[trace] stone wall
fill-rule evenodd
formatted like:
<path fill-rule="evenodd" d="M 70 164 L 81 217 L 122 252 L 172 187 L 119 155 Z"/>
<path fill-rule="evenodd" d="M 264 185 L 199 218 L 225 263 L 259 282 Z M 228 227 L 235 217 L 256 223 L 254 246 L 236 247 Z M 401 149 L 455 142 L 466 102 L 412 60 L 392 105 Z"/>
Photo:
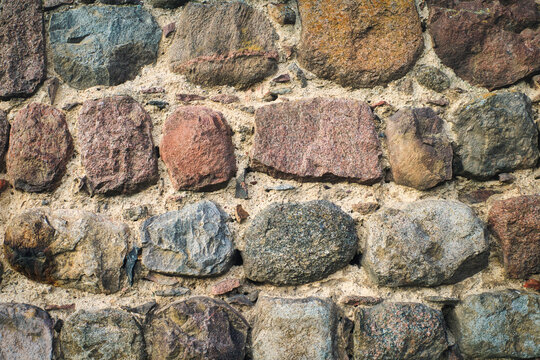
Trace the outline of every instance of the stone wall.
<path fill-rule="evenodd" d="M 540 4 L 532 0 L 413 1 L 313 0 L 283 1 L 89 0 L 0 1 L 0 152 L 2 163 L 0 206 L 0 359 L 451 359 L 540 358 L 540 205 L 538 128 L 540 91 Z"/>

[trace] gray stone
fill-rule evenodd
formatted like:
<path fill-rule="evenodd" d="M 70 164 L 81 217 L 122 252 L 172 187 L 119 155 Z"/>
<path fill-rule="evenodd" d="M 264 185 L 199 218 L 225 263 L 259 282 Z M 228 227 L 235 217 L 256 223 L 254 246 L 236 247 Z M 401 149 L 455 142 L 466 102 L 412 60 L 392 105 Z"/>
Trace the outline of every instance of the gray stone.
<path fill-rule="evenodd" d="M 514 290 L 504 290 L 468 296 L 450 313 L 449 324 L 456 338 L 461 352 L 469 358 L 481 359 L 504 358 L 535 358 L 540 357 L 540 295 Z"/>
<path fill-rule="evenodd" d="M 161 29 L 150 13 L 139 6 L 86 6 L 55 13 L 51 17 L 49 28 L 52 53 L 52 60 L 55 70 L 65 82 L 78 89 L 84 89 L 98 85 L 117 85 L 135 78 L 140 68 L 155 61 L 161 36 Z"/>
<path fill-rule="evenodd" d="M 48 360 L 52 359 L 53 349 L 53 322 L 48 313 L 41 309 L 32 305 L 13 303 L 0 303 L 0 359 L 11 360 Z"/>
<path fill-rule="evenodd" d="M 524 93 L 500 93 L 494 95 L 490 94 L 465 106 L 456 114 L 452 130 L 456 133 L 455 164 L 455 173 L 478 179 L 488 179 L 502 172 L 510 172 L 516 169 L 520 169 L 534 167 L 539 157 L 538 140 L 538 130 L 533 120 L 531 101 Z"/>
<path fill-rule="evenodd" d="M 423 65 L 418 68 L 415 75 L 418 83 L 427 88 L 433 90 L 437 92 L 442 92 L 450 87 L 450 80 L 448 76 L 443 72 L 439 69 L 435 67 L 427 65 Z"/>
<path fill-rule="evenodd" d="M 104 309 L 95 311 L 79 311 L 70 316 L 64 323 L 60 336 L 62 353 L 66 359 L 75 360 L 104 359 L 127 360 L 139 360 L 146 359 L 144 339 L 142 329 L 133 316 L 124 311 L 113 309 Z"/>
<path fill-rule="evenodd" d="M 347 265 L 356 254 L 358 242 L 354 222 L 352 218 L 335 205 L 325 200 L 300 203 L 272 204 L 256 216 L 245 233 L 245 250 L 243 254 L 244 266 L 246 277 L 254 281 L 271 283 L 278 285 L 291 285 L 308 283 L 322 279 Z"/>
<path fill-rule="evenodd" d="M 230 232 L 226 224 L 226 215 L 212 202 L 206 200 L 189 205 L 178 211 L 173 211 L 147 219 L 142 227 L 142 240 L 143 244 L 142 263 L 150 270 L 171 275 L 202 276 L 218 275 L 227 272 L 232 265 L 232 257 L 234 250 Z"/>
<path fill-rule="evenodd" d="M 301 299 L 294 299 L 261 297 L 258 301 L 255 310 L 255 317 L 252 335 L 252 344 L 253 360 L 264 360 L 268 359 L 277 360 L 327 360 L 340 359 L 340 353 L 343 354 L 344 344 L 339 342 L 338 334 L 340 326 L 337 308 L 331 301 L 312 297 Z"/>
<path fill-rule="evenodd" d="M 467 205 L 451 200 L 421 200 L 415 202 L 403 204 L 398 208 L 385 208 L 372 215 L 366 223 L 367 232 L 362 259 L 362 265 L 368 272 L 373 281 L 380 285 L 392 287 L 403 286 L 435 286 L 455 283 L 480 271 L 488 264 L 489 246 L 482 222 Z"/>

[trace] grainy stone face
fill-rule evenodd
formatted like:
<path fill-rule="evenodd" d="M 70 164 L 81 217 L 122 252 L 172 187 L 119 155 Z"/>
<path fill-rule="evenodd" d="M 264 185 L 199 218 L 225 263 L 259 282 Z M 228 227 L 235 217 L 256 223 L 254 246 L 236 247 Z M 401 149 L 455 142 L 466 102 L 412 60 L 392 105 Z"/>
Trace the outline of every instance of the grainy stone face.
<path fill-rule="evenodd" d="M 232 140 L 232 131 L 221 113 L 212 110 L 204 107 L 192 106 L 186 106 L 178 109 L 168 118 L 163 128 L 163 134 L 160 146 L 161 157 L 165 164 L 174 187 L 178 190 L 200 190 L 223 184 L 232 178 L 236 172 L 236 162 Z"/>
<path fill-rule="evenodd" d="M 41 0 L 19 0 L 17 1 L 2 1 L 0 8 L 0 98 L 8 98 L 16 96 L 28 96 L 35 92 L 45 76 L 45 39 L 43 29 L 43 17 Z"/>
<path fill-rule="evenodd" d="M 538 139 L 538 129 L 534 122 L 530 99 L 522 93 L 498 93 L 472 102 L 457 112 L 453 124 L 453 130 L 456 135 L 455 161 L 455 173 L 477 179 L 488 179 L 502 172 L 510 172 L 514 170 L 533 167 L 539 158 Z"/>
<path fill-rule="evenodd" d="M 248 336 L 249 326 L 245 319 L 235 310 L 223 301 L 205 297 L 194 297 L 187 300 L 173 303 L 155 312 L 152 316 L 145 329 L 145 338 L 147 343 L 149 358 L 153 360 L 163 359 L 178 360 L 190 359 L 243 360 L 246 353 L 246 345 Z"/>
<path fill-rule="evenodd" d="M 253 360 L 263 360 L 267 359 L 280 360 L 294 359 L 299 360 L 320 360 L 339 359 L 338 328 L 339 317 L 336 306 L 330 301 L 317 298 L 292 299 L 263 297 L 258 300 L 255 312 L 255 319 L 253 324 L 252 341 Z"/>
<path fill-rule="evenodd" d="M 73 152 L 73 142 L 63 113 L 57 109 L 47 105 L 36 103 L 32 103 L 19 111 L 11 125 L 10 136 L 10 143 L 6 161 L 8 176 L 15 188 L 30 192 L 36 192 L 49 191 L 54 189 L 65 172 L 66 166 Z"/>
<path fill-rule="evenodd" d="M 442 92 L 450 87 L 450 80 L 446 74 L 439 69 L 435 67 L 427 65 L 423 65 L 418 68 L 415 75 L 417 81 L 423 86 L 429 89 L 433 90 L 437 92 Z"/>
<path fill-rule="evenodd" d="M 387 0 L 372 2 L 357 0 L 333 0 L 329 1 L 313 0 L 299 0 L 298 4 L 302 26 L 301 39 L 298 51 L 299 59 L 302 65 L 322 78 L 333 80 L 342 85 L 356 88 L 384 84 L 405 75 L 414 64 L 421 53 L 423 48 L 422 31 L 414 0 Z"/>
<path fill-rule="evenodd" d="M 482 223 L 470 208 L 460 202 L 448 200 L 421 200 L 403 205 L 399 208 L 385 208 L 371 216 L 367 223 L 367 235 L 363 250 L 362 263 L 375 283 L 385 286 L 435 286 L 455 283 L 482 270 L 488 264 L 489 246 Z"/>
<path fill-rule="evenodd" d="M 8 149 L 10 126 L 5 113 L 0 109 L 0 169 L 4 169 L 4 162 L 6 153 Z"/>
<path fill-rule="evenodd" d="M 419 303 L 383 303 L 370 308 L 359 308 L 356 313 L 353 339 L 355 360 L 398 359 L 407 359 L 424 360 L 439 359 L 441 355 L 448 347 L 443 316 L 441 312 Z"/>
<path fill-rule="evenodd" d="M 234 1 L 232 2 L 202 4 L 190 2 L 186 5 L 178 21 L 176 33 L 172 47 L 169 51 L 170 63 L 172 71 L 183 74 L 193 83 L 210 86 L 221 85 L 228 85 L 244 88 L 262 80 L 276 71 L 277 67 L 278 54 L 274 43 L 278 37 L 266 16 L 246 3 Z"/>
<path fill-rule="evenodd" d="M 504 290 L 467 296 L 450 314 L 450 319 L 449 323 L 462 353 L 469 358 L 489 359 L 494 358 L 535 358 L 540 356 L 540 295 L 533 293 L 529 293 L 513 290 Z"/>
<path fill-rule="evenodd" d="M 454 70 L 458 76 L 474 84 L 492 89 L 509 85 L 540 69 L 540 30 L 537 26 L 540 22 L 540 14 L 534 0 L 521 0 L 508 2 L 496 0 L 450 1 L 441 1 L 429 0 L 430 12 L 428 30 L 433 39 L 435 51 L 443 63 Z"/>
<path fill-rule="evenodd" d="M 393 179 L 398 184 L 408 186 L 422 190 L 426 190 L 452 178 L 452 162 L 453 154 L 450 142 L 444 131 L 444 123 L 431 108 L 417 108 L 413 109 L 407 108 L 398 111 L 387 120 L 386 139 Z"/>
<path fill-rule="evenodd" d="M 114 293 L 120 289 L 123 276 L 122 268 L 127 249 L 129 230 L 124 224 L 112 222 L 101 216 L 81 210 L 57 210 L 53 212 L 45 209 L 30 209 L 13 218 L 8 225 L 5 232 L 4 249 L 6 259 L 15 270 L 32 280 L 53 285 L 96 293 Z"/>
<path fill-rule="evenodd" d="M 152 138 L 152 121 L 149 115 L 140 104 L 130 97 L 126 96 L 115 96 L 98 100 L 89 100 L 84 103 L 78 118 L 78 138 L 80 145 L 82 162 L 86 172 L 87 183 L 93 192 L 100 193 L 131 193 L 157 181 L 159 175 L 156 155 Z"/>
<path fill-rule="evenodd" d="M 358 240 L 355 229 L 354 221 L 337 206 L 324 200 L 301 203 L 272 204 L 257 215 L 245 232 L 245 251 L 242 253 L 246 277 L 254 281 L 271 283 L 278 285 L 289 285 L 304 284 L 322 279 L 347 265 L 356 253 Z"/>
<path fill-rule="evenodd" d="M 144 338 L 142 329 L 133 316 L 126 312 L 114 309 L 102 309 L 104 310 L 90 311 L 82 310 L 73 314 L 65 321 L 60 336 L 61 348 L 64 358 L 72 360 L 106 359 L 127 360 L 141 360 L 146 359 Z"/>
<path fill-rule="evenodd" d="M 256 130 L 252 152 L 252 167 L 279 177 L 292 177 L 302 179 L 332 179 L 341 178 L 360 183 L 371 184 L 381 179 L 383 174 L 379 161 L 382 154 L 374 122 L 375 117 L 369 106 L 362 102 L 352 100 L 315 98 L 315 99 L 279 103 L 261 107 L 256 111 Z"/>
<path fill-rule="evenodd" d="M 201 276 L 218 275 L 228 271 L 232 264 L 233 247 L 231 235 L 226 223 L 226 217 L 216 205 L 208 200 L 205 200 L 185 207 L 179 211 L 174 211 L 152 217 L 145 221 L 142 228 L 142 239 L 143 245 L 142 262 L 149 270 L 174 275 Z"/>
<path fill-rule="evenodd" d="M 489 214 L 489 224 L 493 232 L 501 243 L 505 268 L 509 277 L 514 278 L 526 278 L 532 274 L 540 273 L 540 195 L 531 195 L 529 196 L 521 196 L 495 202 L 491 208 Z"/>
<path fill-rule="evenodd" d="M 161 36 L 161 29 L 150 13 L 138 6 L 124 6 L 120 7 L 104 6 L 85 6 L 65 11 L 54 13 L 51 17 L 49 28 L 52 58 L 55 70 L 65 82 L 76 89 L 84 89 L 98 85 L 117 85 L 136 77 L 141 67 L 155 61 Z"/>

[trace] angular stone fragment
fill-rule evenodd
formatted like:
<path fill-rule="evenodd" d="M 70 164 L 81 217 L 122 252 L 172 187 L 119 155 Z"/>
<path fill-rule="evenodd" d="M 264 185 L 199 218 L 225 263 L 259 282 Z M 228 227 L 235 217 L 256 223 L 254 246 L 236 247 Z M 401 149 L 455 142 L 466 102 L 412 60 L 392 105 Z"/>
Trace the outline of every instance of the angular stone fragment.
<path fill-rule="evenodd" d="M 169 212 L 164 214 L 152 217 L 145 221 L 142 227 L 142 239 L 143 245 L 142 262 L 149 270 L 174 275 L 199 276 L 208 276 L 221 274 L 229 270 L 232 265 L 232 257 L 234 250 L 230 233 L 226 223 L 226 215 L 212 202 L 206 200 L 186 206 L 182 210 Z"/>
<path fill-rule="evenodd" d="M 15 1 L 2 1 L 0 8 L 0 98 L 8 98 L 16 96 L 28 96 L 35 92 L 37 88 L 44 78 L 46 70 L 45 61 L 45 41 L 43 27 L 43 16 L 41 0 L 19 0 Z"/>
<path fill-rule="evenodd" d="M 160 8 L 171 9 L 176 8 L 188 2 L 190 0 L 147 0 L 146 2 L 156 8 Z"/>
<path fill-rule="evenodd" d="M 243 360 L 246 353 L 246 348 L 249 326 L 245 319 L 235 310 L 224 302 L 220 300 L 204 297 L 194 297 L 185 301 L 173 303 L 156 311 L 152 316 L 145 329 L 145 337 L 150 360 L 165 359 L 175 360 L 194 359 Z"/>
<path fill-rule="evenodd" d="M 68 162 L 73 152 L 73 142 L 63 113 L 57 109 L 47 105 L 36 103 L 32 103 L 18 112 L 12 124 L 10 134 L 10 142 L 6 160 L 8 175 L 16 189 L 32 192 L 40 192 L 53 190 L 64 173 Z"/>
<path fill-rule="evenodd" d="M 302 27 L 301 40 L 298 51 L 299 60 L 302 65 L 320 77 L 333 80 L 342 85 L 356 88 L 384 84 L 401 77 L 413 66 L 423 49 L 422 29 L 414 1 L 410 0 L 385 0 L 374 2 L 359 0 L 299 0 L 298 4 Z"/>
<path fill-rule="evenodd" d="M 339 318 L 337 307 L 330 301 L 312 297 L 301 299 L 294 299 L 261 297 L 258 301 L 256 306 L 252 337 L 253 360 L 271 359 L 276 360 L 318 360 L 339 359 L 339 347 L 338 336 Z"/>
<path fill-rule="evenodd" d="M 315 98 L 315 99 L 279 103 L 261 107 L 256 111 L 256 130 L 252 155 L 252 167 L 279 177 L 291 177 L 303 179 L 337 179 L 341 178 L 360 183 L 371 184 L 381 179 L 383 174 L 380 164 L 381 150 L 374 122 L 375 117 L 369 106 L 362 102 L 352 100 Z"/>
<path fill-rule="evenodd" d="M 408 108 L 398 111 L 387 120 L 386 137 L 390 164 L 394 181 L 398 184 L 424 190 L 431 188 L 442 182 L 452 178 L 452 164 L 453 154 L 450 142 L 444 131 L 444 123 L 431 108 L 418 108 L 412 109 Z"/>
<path fill-rule="evenodd" d="M 45 209 L 30 209 L 13 218 L 8 225 L 5 232 L 4 249 L 6 259 L 15 270 L 32 280 L 57 286 L 82 290 L 94 293 L 113 293 L 120 290 L 124 272 L 122 268 L 127 249 L 129 230 L 126 225 L 112 222 L 101 216 L 81 210 L 57 210 L 53 212 Z"/>
<path fill-rule="evenodd" d="M 65 321 L 60 335 L 61 349 L 65 359 L 76 360 L 99 359 L 132 360 L 141 360 L 146 359 L 143 330 L 133 316 L 126 312 L 114 309 L 102 309 L 104 310 L 90 311 L 82 310 L 73 314 Z"/>
<path fill-rule="evenodd" d="M 163 135 L 160 147 L 160 152 L 162 159 L 166 165 L 173 185 L 178 190 L 199 190 L 223 184 L 233 177 L 236 172 L 236 162 L 232 140 L 232 131 L 221 113 L 212 110 L 204 107 L 188 106 L 177 109 L 167 120 L 163 129 Z"/>
<path fill-rule="evenodd" d="M 244 88 L 253 84 L 274 73 L 277 69 L 278 54 L 274 42 L 278 37 L 266 16 L 246 3 L 238 1 L 202 4 L 190 2 L 185 7 L 179 19 L 176 33 L 173 44 L 169 52 L 171 69 L 175 72 L 184 74 L 189 81 L 206 86 L 223 85 L 229 85 Z"/>
<path fill-rule="evenodd" d="M 401 205 L 399 208 L 384 208 L 370 217 L 366 225 L 367 232 L 362 259 L 362 265 L 368 272 L 373 281 L 379 285 L 392 287 L 403 286 L 433 286 L 456 283 L 482 270 L 488 264 L 489 246 L 482 222 L 469 207 L 459 202 L 450 200 L 423 200 Z"/>
<path fill-rule="evenodd" d="M 504 290 L 468 296 L 450 313 L 449 324 L 461 351 L 468 358 L 482 359 L 503 358 L 535 358 L 540 357 L 540 295 L 514 290 Z"/>
<path fill-rule="evenodd" d="M 52 60 L 55 70 L 65 82 L 76 89 L 84 89 L 98 85 L 117 85 L 135 78 L 141 67 L 155 61 L 161 36 L 161 29 L 150 13 L 140 6 L 115 7 L 111 6 L 84 6 L 77 8 L 55 13 L 51 17 L 49 28 L 52 53 Z"/>
<path fill-rule="evenodd" d="M 6 113 L 0 110 L 0 170 L 4 170 L 4 162 L 6 153 L 8 149 L 9 139 L 10 125 L 7 119 Z"/>
<path fill-rule="evenodd" d="M 290 285 L 303 284 L 323 279 L 348 264 L 356 253 L 358 242 L 354 221 L 337 206 L 325 200 L 300 203 L 272 204 L 256 216 L 245 233 L 245 250 L 243 254 L 243 263 L 246 277 L 254 281 L 271 283 L 278 285 Z"/>
<path fill-rule="evenodd" d="M 86 172 L 88 186 L 96 193 L 129 193 L 156 182 L 159 176 L 158 172 L 157 159 L 152 138 L 152 121 L 149 115 L 142 106 L 129 96 L 116 96 L 97 100 L 89 100 L 85 102 L 79 115 L 78 124 L 78 130 L 82 162 Z"/>
<path fill-rule="evenodd" d="M 530 275 L 540 273 L 540 195 L 531 195 L 529 196 L 521 196 L 495 202 L 489 212 L 489 224 L 493 232 L 500 242 L 503 253 L 504 266 L 510 278 L 526 278 Z"/>
<path fill-rule="evenodd" d="M 358 360 L 407 359 L 424 360 L 439 359 L 448 346 L 445 330 L 443 315 L 440 311 L 431 308 L 419 303 L 383 303 L 370 308 L 359 308 L 356 313 L 353 339 L 354 347 L 354 358 Z"/>
<path fill-rule="evenodd" d="M 455 116 L 453 130 L 456 134 L 455 163 L 455 170 L 457 174 L 479 179 L 488 179 L 502 172 L 508 172 L 517 169 L 534 167 L 539 157 L 538 140 L 538 129 L 534 122 L 530 99 L 525 94 L 519 93 L 488 94 L 486 98 L 477 100 L 462 108 Z"/>
<path fill-rule="evenodd" d="M 423 86 L 429 89 L 433 90 L 437 92 L 442 92 L 450 87 L 450 80 L 446 74 L 439 69 L 435 67 L 427 65 L 422 65 L 424 66 L 420 66 L 416 72 L 416 80 Z"/>
<path fill-rule="evenodd" d="M 443 63 L 455 71 L 457 75 L 474 84 L 492 89 L 509 85 L 539 70 L 540 66 L 540 13 L 534 0 L 501 1 L 497 0 L 447 1 L 429 0 L 430 14 L 428 22 L 428 30 L 433 39 L 435 51 Z"/>
<path fill-rule="evenodd" d="M 0 303 L 0 359 L 13 360 L 48 360 L 52 359 L 53 351 L 53 322 L 48 313 L 40 308 L 31 305 L 15 303 Z"/>

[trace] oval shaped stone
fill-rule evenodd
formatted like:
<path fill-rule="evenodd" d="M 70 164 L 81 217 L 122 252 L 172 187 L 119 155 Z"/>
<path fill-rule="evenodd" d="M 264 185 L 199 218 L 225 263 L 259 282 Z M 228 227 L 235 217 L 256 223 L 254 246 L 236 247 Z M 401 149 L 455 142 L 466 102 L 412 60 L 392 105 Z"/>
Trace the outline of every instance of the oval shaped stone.
<path fill-rule="evenodd" d="M 19 111 L 11 125 L 10 136 L 10 142 L 6 162 L 8 175 L 16 189 L 32 192 L 40 192 L 53 190 L 65 172 L 66 166 L 73 152 L 73 142 L 63 113 L 57 109 L 47 105 L 36 103 L 32 103 Z"/>
<path fill-rule="evenodd" d="M 149 270 L 174 275 L 197 276 L 205 276 L 218 275 L 228 271 L 232 264 L 232 259 L 234 248 L 229 230 L 226 224 L 226 215 L 212 202 L 206 200 L 189 205 L 178 211 L 173 211 L 147 219 L 142 226 L 142 241 L 143 245 L 142 262 Z"/>
<path fill-rule="evenodd" d="M 303 284 L 323 279 L 348 264 L 357 252 L 358 240 L 353 219 L 334 204 L 324 200 L 319 200 L 300 203 L 272 204 L 257 215 L 245 232 L 246 249 L 242 254 L 245 273 L 247 278 L 259 282 L 265 282 L 278 285 L 292 285 Z"/>
<path fill-rule="evenodd" d="M 78 137 L 80 144 L 82 162 L 86 172 L 87 183 L 92 192 L 109 194 L 114 193 L 131 193 L 156 182 L 159 176 L 158 172 L 157 159 L 152 138 L 152 122 L 149 115 L 142 106 L 129 96 L 116 96 L 97 100 L 89 100 L 84 103 L 78 118 Z"/>
<path fill-rule="evenodd" d="M 402 205 L 398 208 L 384 208 L 370 217 L 366 225 L 366 237 L 362 259 L 362 266 L 366 269 L 373 281 L 379 285 L 392 287 L 403 286 L 437 286 L 443 284 L 453 284 L 473 275 L 487 266 L 489 253 L 489 244 L 481 221 L 468 206 L 456 201 L 448 200 L 422 200 Z"/>

